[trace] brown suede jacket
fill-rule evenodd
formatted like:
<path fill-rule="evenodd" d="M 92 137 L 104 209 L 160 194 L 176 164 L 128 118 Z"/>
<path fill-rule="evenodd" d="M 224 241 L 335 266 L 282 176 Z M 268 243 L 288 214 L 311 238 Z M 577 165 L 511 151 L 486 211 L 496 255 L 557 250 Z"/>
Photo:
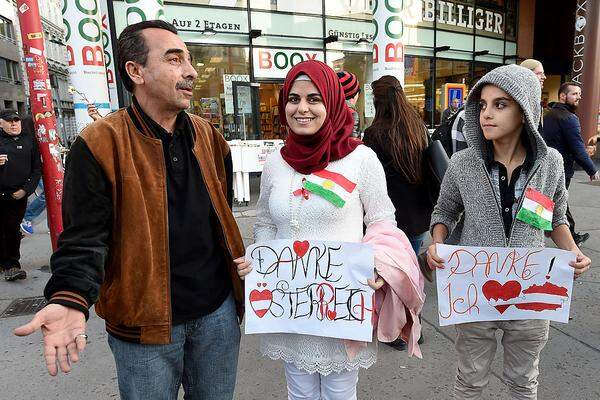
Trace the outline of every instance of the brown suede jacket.
<path fill-rule="evenodd" d="M 67 163 L 64 188 L 63 209 L 64 230 L 51 260 L 52 276 L 45 289 L 45 295 L 51 303 L 61 304 L 81 310 L 88 315 L 88 308 L 95 302 L 98 315 L 105 319 L 108 332 L 122 339 L 148 344 L 165 344 L 171 342 L 171 315 L 166 175 L 162 142 L 139 131 L 125 108 L 87 126 L 72 146 Z M 240 319 L 243 314 L 243 285 L 232 260 L 245 254 L 243 242 L 227 200 L 227 180 L 224 159 L 230 156 L 230 150 L 222 135 L 206 120 L 190 114 L 195 136 L 193 152 L 200 166 L 203 178 L 219 223 L 214 227 L 222 241 L 222 248 L 229 263 L 229 272 Z M 113 206 L 104 208 L 108 201 Z"/>

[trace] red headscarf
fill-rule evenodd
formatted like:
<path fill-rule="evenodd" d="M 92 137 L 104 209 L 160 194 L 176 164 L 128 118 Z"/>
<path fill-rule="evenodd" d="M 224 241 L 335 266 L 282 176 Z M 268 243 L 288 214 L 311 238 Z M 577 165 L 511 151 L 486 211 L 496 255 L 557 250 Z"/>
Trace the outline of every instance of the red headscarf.
<path fill-rule="evenodd" d="M 288 128 L 289 133 L 286 139 L 285 145 L 281 150 L 282 157 L 295 170 L 303 174 L 309 174 L 324 169 L 330 162 L 343 158 L 354 150 L 362 142 L 351 137 L 354 121 L 351 110 L 346 105 L 344 92 L 336 74 L 329 66 L 319 61 L 312 60 L 299 63 L 288 72 L 279 96 L 279 114 L 283 125 L 288 127 L 285 111 L 287 100 L 292 86 L 297 77 L 301 75 L 307 75 L 318 90 L 323 100 L 327 115 L 321 128 L 314 135 L 298 135 Z"/>

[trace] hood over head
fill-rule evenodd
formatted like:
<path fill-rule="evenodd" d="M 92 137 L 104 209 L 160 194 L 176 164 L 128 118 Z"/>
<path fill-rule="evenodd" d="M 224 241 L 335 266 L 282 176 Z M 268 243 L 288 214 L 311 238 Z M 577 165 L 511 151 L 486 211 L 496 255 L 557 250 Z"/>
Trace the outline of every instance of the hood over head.
<path fill-rule="evenodd" d="M 474 148 L 480 156 L 484 157 L 488 145 L 483 133 L 479 120 L 480 112 L 479 102 L 482 89 L 486 84 L 491 84 L 503 90 L 518 103 L 523 113 L 525 121 L 523 128 L 531 144 L 535 159 L 543 158 L 548 151 L 545 143 L 538 129 L 541 112 L 541 85 L 535 74 L 526 68 L 513 64 L 496 68 L 484 75 L 474 86 L 469 94 L 465 109 L 465 120 L 464 135 L 470 147 Z"/>

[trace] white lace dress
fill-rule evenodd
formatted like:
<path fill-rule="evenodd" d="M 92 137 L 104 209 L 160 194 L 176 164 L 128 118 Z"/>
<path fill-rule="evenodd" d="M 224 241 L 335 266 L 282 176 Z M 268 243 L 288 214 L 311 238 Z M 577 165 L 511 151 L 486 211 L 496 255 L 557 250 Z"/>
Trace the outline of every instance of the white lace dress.
<path fill-rule="evenodd" d="M 364 145 L 360 145 L 351 153 L 342 159 L 332 162 L 327 166 L 327 170 L 339 173 L 358 185 L 342 208 L 338 208 L 319 196 L 311 193 L 308 200 L 292 194 L 301 187 L 302 179 L 307 176 L 297 172 L 288 165 L 279 152 L 274 153 L 268 158 L 262 174 L 260 195 L 257 206 L 257 221 L 254 227 L 255 242 L 277 239 L 326 240 L 360 242 L 363 236 L 363 216 L 366 227 L 373 222 L 385 220 L 395 221 L 395 209 L 388 196 L 385 177 L 382 165 L 373 151 Z M 309 373 L 318 372 L 324 376 L 331 373 L 370 367 L 377 359 L 376 339 L 351 360 L 347 357 L 343 340 L 339 339 L 299 334 L 263 334 L 261 338 L 261 353 L 272 359 L 282 359 Z"/>

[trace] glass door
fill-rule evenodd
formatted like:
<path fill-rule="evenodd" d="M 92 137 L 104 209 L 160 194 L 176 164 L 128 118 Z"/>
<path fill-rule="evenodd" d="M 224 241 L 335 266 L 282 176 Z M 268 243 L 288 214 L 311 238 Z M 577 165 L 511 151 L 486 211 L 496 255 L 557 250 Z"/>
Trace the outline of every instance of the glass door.
<path fill-rule="evenodd" d="M 255 83 L 234 81 L 232 84 L 233 92 L 234 114 L 236 138 L 244 140 L 257 140 L 261 139 L 259 112 L 259 84 Z"/>

